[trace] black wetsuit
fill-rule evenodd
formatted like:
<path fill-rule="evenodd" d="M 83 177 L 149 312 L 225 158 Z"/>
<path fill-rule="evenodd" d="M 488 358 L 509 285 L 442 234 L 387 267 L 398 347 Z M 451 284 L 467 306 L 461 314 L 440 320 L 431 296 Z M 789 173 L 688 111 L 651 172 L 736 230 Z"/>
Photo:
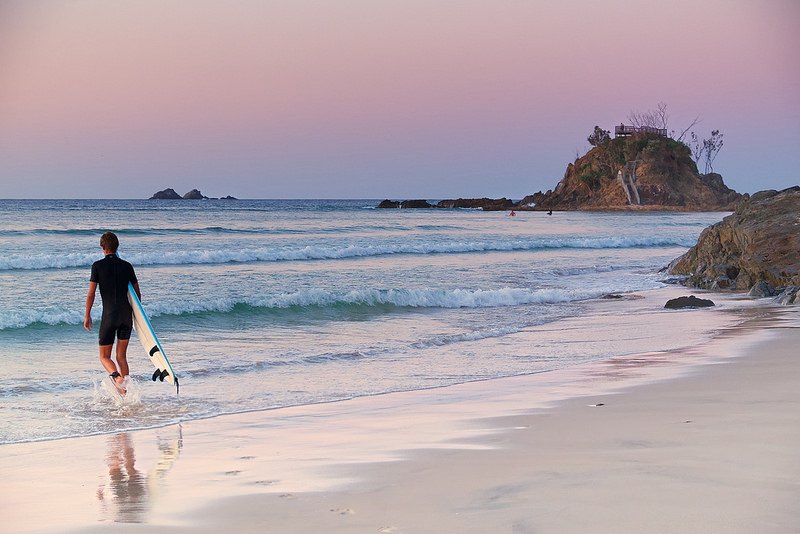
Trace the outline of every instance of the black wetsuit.
<path fill-rule="evenodd" d="M 96 282 L 99 286 L 103 308 L 102 318 L 99 330 L 99 345 L 112 345 L 115 339 L 126 340 L 130 338 L 132 329 L 132 309 L 127 299 L 128 283 L 137 284 L 137 279 L 132 265 L 113 254 L 109 254 L 104 259 L 94 262 L 91 269 L 90 282 Z"/>

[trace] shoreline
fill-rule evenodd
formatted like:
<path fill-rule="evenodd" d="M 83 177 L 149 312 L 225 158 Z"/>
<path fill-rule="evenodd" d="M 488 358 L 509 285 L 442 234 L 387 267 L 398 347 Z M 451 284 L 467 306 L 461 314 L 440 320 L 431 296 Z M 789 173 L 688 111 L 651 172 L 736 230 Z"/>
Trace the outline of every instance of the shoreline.
<path fill-rule="evenodd" d="M 262 531 L 266 524 L 283 532 L 299 530 L 413 532 L 431 530 L 481 532 L 502 525 L 505 531 L 579 532 L 588 529 L 611 532 L 622 525 L 653 531 L 675 531 L 664 522 L 639 516 L 635 526 L 594 507 L 637 479 L 622 483 L 603 461 L 573 472 L 569 483 L 580 486 L 593 513 L 573 511 L 568 518 L 548 516 L 555 494 L 567 508 L 575 495 L 557 475 L 564 466 L 576 466 L 584 455 L 650 454 L 667 463 L 675 459 L 670 453 L 707 455 L 697 448 L 687 451 L 675 446 L 686 430 L 702 428 L 676 419 L 660 440 L 638 439 L 624 445 L 614 433 L 629 434 L 666 410 L 709 410 L 709 420 L 726 418 L 724 411 L 706 401 L 696 407 L 674 397 L 676 392 L 710 388 L 702 396 L 709 397 L 736 370 L 755 370 L 759 359 L 770 361 L 771 380 L 746 384 L 757 394 L 769 394 L 775 382 L 791 382 L 799 366 L 784 354 L 800 337 L 796 310 L 785 309 L 731 328 L 700 347 L 681 351 L 624 356 L 549 372 L 322 404 L 222 416 L 158 429 L 1 446 L 5 523 L 15 531 L 115 528 L 159 531 L 189 528 L 211 531 L 227 526 L 238 531 Z M 746 508 L 719 502 L 678 530 L 704 527 L 704 531 L 748 531 L 732 523 L 707 523 L 719 513 L 739 513 Z M 773 447 L 798 439 L 800 424 L 772 429 Z M 719 440 L 712 423 L 703 435 L 728 458 L 739 454 Z M 532 458 L 558 458 L 545 469 L 533 467 L 527 476 L 514 474 Z M 574 443 L 557 441 L 577 428 L 592 428 L 597 435 L 580 437 L 578 451 Z M 682 495 L 697 482 L 675 481 L 667 495 Z M 775 406 L 755 403 L 747 407 L 769 418 Z M 758 354 L 764 345 L 784 347 L 778 356 Z M 795 515 L 782 516 L 775 525 L 796 527 Z M 580 482 L 587 476 L 605 490 L 599 494 Z M 53 458 L 70 458 L 70 464 L 52 465 Z M 685 462 L 708 469 L 690 455 Z M 645 406 L 636 414 L 629 399 Z M 723 484 L 705 490 L 731 491 Z M 489 501 L 472 506 L 479 494 Z M 713 474 L 718 478 L 725 473 L 718 464 Z M 798 403 L 799 393 L 782 401 Z M 534 513 L 543 498 L 550 504 Z M 631 465 L 616 458 L 617 469 Z M 603 506 L 628 506 L 613 500 Z M 796 483 L 791 496 L 799 503 Z M 616 439 L 615 445 L 597 439 Z M 755 495 L 763 481 L 751 488 Z"/>

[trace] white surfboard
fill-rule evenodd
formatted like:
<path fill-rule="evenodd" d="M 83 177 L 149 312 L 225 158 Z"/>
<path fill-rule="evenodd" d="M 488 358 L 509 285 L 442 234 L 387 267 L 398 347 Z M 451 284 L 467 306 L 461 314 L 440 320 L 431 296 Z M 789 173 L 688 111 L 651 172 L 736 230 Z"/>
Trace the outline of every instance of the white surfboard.
<path fill-rule="evenodd" d="M 159 380 L 167 382 L 176 386 L 176 392 L 179 392 L 179 384 L 178 379 L 175 375 L 171 365 L 158 339 L 135 291 L 133 285 L 129 282 L 128 289 L 128 299 L 133 311 L 133 323 L 137 336 L 145 351 L 149 356 L 152 363 L 156 369 L 152 376 L 153 381 Z"/>

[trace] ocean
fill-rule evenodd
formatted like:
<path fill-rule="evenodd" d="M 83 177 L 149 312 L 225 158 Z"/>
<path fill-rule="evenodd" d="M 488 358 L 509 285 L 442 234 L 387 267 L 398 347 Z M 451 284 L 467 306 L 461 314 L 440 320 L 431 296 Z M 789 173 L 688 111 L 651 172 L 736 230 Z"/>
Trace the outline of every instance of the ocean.
<path fill-rule="evenodd" d="M 106 200 L 0 200 L 0 443 L 35 441 L 156 427 L 225 414 L 325 402 L 398 391 L 434 388 L 472 381 L 543 372 L 643 350 L 669 350 L 699 342 L 720 329 L 717 321 L 685 320 L 678 337 L 673 319 L 661 326 L 636 324 L 643 311 L 640 296 L 669 286 L 660 269 L 695 243 L 702 229 L 724 217 L 724 213 L 648 213 L 522 212 L 511 218 L 506 211 L 375 209 L 378 200 L 220 200 L 192 201 Z M 153 368 L 135 338 L 127 352 L 133 383 L 128 400 L 120 404 L 104 389 L 105 374 L 97 358 L 97 332 L 101 308 L 99 295 L 94 307 L 95 329 L 90 334 L 81 326 L 91 263 L 102 258 L 98 237 L 109 229 L 120 237 L 119 255 L 134 264 L 142 291 L 142 302 L 181 382 L 180 395 L 170 385 L 150 381 Z M 614 305 L 613 323 L 629 328 L 608 328 L 610 305 Z M 608 294 L 626 295 L 613 304 L 600 298 Z"/>

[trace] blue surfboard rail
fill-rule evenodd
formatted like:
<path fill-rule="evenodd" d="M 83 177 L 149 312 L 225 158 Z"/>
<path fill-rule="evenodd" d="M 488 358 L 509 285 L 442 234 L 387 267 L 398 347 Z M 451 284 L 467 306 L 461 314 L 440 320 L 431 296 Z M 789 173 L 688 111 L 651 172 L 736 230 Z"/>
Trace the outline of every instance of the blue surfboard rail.
<path fill-rule="evenodd" d="M 152 335 L 157 347 L 163 358 L 168 368 L 169 374 L 173 377 L 176 387 L 176 393 L 179 393 L 179 383 L 178 378 L 175 374 L 170 362 L 165 353 L 145 311 L 131 282 L 128 283 L 128 289 L 133 298 L 134 302 L 142 316 L 146 324 Z"/>

